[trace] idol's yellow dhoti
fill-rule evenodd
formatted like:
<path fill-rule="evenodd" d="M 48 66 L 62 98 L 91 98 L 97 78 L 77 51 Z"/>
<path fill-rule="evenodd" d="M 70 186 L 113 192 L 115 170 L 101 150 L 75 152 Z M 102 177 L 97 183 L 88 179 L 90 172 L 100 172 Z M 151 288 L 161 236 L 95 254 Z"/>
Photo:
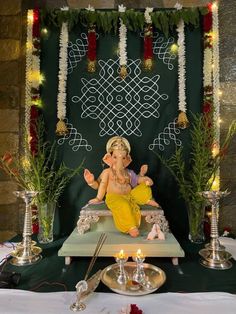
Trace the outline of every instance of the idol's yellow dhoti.
<path fill-rule="evenodd" d="M 128 233 L 130 229 L 137 227 L 137 229 L 140 225 L 141 220 L 141 216 L 140 209 L 138 205 L 143 205 L 147 203 L 152 197 L 151 188 L 143 183 L 135 187 L 129 194 L 125 195 L 114 194 L 110 193 L 106 194 L 106 201 L 107 207 L 111 210 L 116 228 L 120 231 L 124 233 Z"/>

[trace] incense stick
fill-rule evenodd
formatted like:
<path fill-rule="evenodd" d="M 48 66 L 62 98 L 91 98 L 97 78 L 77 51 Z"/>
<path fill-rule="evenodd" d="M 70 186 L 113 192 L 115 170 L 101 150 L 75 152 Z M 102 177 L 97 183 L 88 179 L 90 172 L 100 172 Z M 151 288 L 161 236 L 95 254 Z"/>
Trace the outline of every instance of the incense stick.
<path fill-rule="evenodd" d="M 108 236 L 104 233 L 102 233 L 98 241 L 96 246 L 95 251 L 92 258 L 87 271 L 84 279 L 86 281 L 94 265 L 96 260 L 103 245 L 107 237 Z"/>

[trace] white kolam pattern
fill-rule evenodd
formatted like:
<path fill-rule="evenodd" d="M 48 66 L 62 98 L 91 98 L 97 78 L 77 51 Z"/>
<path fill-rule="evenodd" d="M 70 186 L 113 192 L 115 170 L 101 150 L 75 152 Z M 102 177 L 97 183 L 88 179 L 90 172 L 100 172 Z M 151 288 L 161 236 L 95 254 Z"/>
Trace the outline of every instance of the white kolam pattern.
<path fill-rule="evenodd" d="M 153 143 L 148 146 L 149 150 L 160 149 L 158 150 L 164 151 L 165 147 L 165 146 L 170 145 L 171 141 L 175 141 L 174 142 L 176 146 L 180 146 L 182 145 L 182 141 L 178 139 L 176 135 L 179 135 L 181 131 L 180 130 L 177 126 L 177 118 L 172 122 L 168 123 L 168 126 L 165 127 L 162 132 L 159 133 L 155 139 L 154 137 Z"/>
<path fill-rule="evenodd" d="M 72 148 L 73 151 L 77 151 L 81 148 L 85 148 L 87 151 L 91 151 L 92 150 L 92 146 L 88 144 L 88 142 L 87 140 L 83 138 L 82 134 L 78 132 L 76 128 L 70 123 L 69 123 L 67 119 L 65 119 L 66 126 L 68 130 L 68 134 L 64 135 L 57 140 L 58 145 L 62 145 L 66 142 L 64 141 L 68 141 L 68 144 L 73 147 Z"/>
<path fill-rule="evenodd" d="M 176 41 L 172 36 L 167 39 L 163 36 L 162 36 L 157 32 L 153 32 L 153 52 L 158 58 L 160 60 L 167 66 L 169 70 L 173 70 L 175 66 L 171 62 L 177 58 L 177 55 L 171 52 L 171 45 Z M 86 54 L 88 47 L 88 39 L 86 33 L 81 33 L 79 38 L 76 39 L 75 43 L 71 41 L 68 44 L 68 74 L 72 73 L 74 69 Z M 143 32 L 139 34 L 141 37 L 145 36 Z M 96 38 L 99 39 L 99 34 L 96 32 Z"/>
<path fill-rule="evenodd" d="M 174 68 L 174 64 L 171 62 L 173 61 L 177 58 L 177 54 L 171 52 L 171 45 L 175 43 L 175 39 L 173 37 L 169 37 L 167 40 L 166 37 L 162 36 L 157 32 L 154 32 L 153 37 L 153 54 L 157 56 L 159 60 L 162 60 L 163 64 L 167 65 L 167 66 L 169 70 L 173 70 Z"/>
<path fill-rule="evenodd" d="M 86 53 L 88 49 L 88 41 L 87 34 L 83 33 L 81 33 L 79 38 L 77 38 L 74 44 L 71 40 L 68 44 L 68 74 L 72 73 L 74 68 L 77 67 L 78 64 L 86 54 Z"/>
<path fill-rule="evenodd" d="M 88 49 L 88 38 L 86 33 L 81 33 L 79 38 L 76 39 L 75 43 L 71 41 L 68 44 L 68 74 L 70 74 L 73 72 L 74 68 L 76 68 L 79 62 L 82 61 L 83 57 L 87 55 L 86 54 Z M 97 32 L 96 34 L 96 39 L 100 38 L 99 37 L 99 35 Z"/>
<path fill-rule="evenodd" d="M 140 137 L 142 133 L 140 129 L 141 123 L 141 118 L 147 119 L 152 117 L 158 119 L 160 115 L 159 111 L 160 105 L 168 99 L 168 95 L 160 92 L 158 82 L 161 76 L 157 74 L 151 77 L 143 76 L 141 68 L 141 59 L 134 60 L 128 59 L 127 69 L 128 73 L 128 77 L 124 80 L 119 77 L 119 59 L 114 60 L 110 59 L 106 61 L 102 60 L 98 60 L 100 67 L 99 78 L 88 79 L 84 78 L 81 79 L 81 97 L 77 96 L 72 96 L 72 102 L 77 103 L 81 106 L 82 111 L 81 116 L 82 119 L 88 118 L 99 121 L 99 127 L 100 129 L 99 136 L 112 135 L 128 136 L 133 135 Z"/>

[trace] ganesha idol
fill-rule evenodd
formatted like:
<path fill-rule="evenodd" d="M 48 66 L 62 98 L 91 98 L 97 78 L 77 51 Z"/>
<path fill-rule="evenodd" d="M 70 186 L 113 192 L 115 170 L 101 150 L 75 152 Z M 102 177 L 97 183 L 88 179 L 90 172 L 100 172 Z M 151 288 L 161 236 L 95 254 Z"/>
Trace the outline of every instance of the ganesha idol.
<path fill-rule="evenodd" d="M 152 199 L 152 192 L 150 187 L 153 183 L 152 179 L 145 175 L 147 171 L 147 165 L 142 166 L 138 175 L 133 171 L 127 168 L 132 160 L 130 155 L 131 149 L 129 142 L 125 137 L 115 136 L 108 140 L 106 147 L 106 153 L 102 160 L 110 167 L 103 170 L 96 181 L 94 175 L 86 168 L 84 172 L 84 178 L 88 185 L 97 190 L 97 196 L 88 202 L 94 204 L 101 202 L 105 197 L 105 202 L 108 208 L 112 213 L 115 226 L 120 232 L 129 234 L 132 237 L 137 237 L 139 234 L 139 230 L 141 219 L 140 205 L 147 204 L 156 207 L 160 205 Z"/>

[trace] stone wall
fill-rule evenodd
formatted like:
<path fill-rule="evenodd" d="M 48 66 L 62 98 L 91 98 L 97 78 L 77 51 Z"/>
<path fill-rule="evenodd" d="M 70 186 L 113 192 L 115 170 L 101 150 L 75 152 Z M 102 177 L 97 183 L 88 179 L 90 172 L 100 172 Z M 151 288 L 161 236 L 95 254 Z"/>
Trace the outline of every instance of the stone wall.
<path fill-rule="evenodd" d="M 235 0 L 221 0 L 219 10 L 220 43 L 220 80 L 222 93 L 221 102 L 221 138 L 224 138 L 227 129 L 233 119 L 236 119 L 236 25 L 235 21 L 236 9 Z M 220 213 L 220 229 L 230 225 L 236 235 L 236 138 L 234 138 L 227 155 L 221 166 L 221 190 L 228 188 L 231 194 L 221 202 Z"/>
<path fill-rule="evenodd" d="M 14 0 L 10 1 L 6 0 L 1 0 L 0 3 L 0 85 L 0 155 L 1 157 L 5 151 L 18 152 L 19 148 L 19 123 L 21 107 L 22 63 L 21 49 L 22 43 L 22 25 L 21 4 L 21 0 Z M 9 231 L 13 233 L 19 231 L 19 207 L 16 198 L 13 194 L 13 191 L 18 187 L 6 176 L 0 171 L 0 231 Z"/>
<path fill-rule="evenodd" d="M 1 0 L 0 3 L 0 107 L 0 157 L 6 150 L 15 152 L 19 151 L 20 131 L 21 120 L 24 115 L 24 62 L 25 40 L 25 16 L 27 8 L 32 8 L 34 2 L 29 0 Z M 235 63 L 236 31 L 236 25 L 233 20 L 236 12 L 235 0 L 221 0 L 219 13 L 220 35 L 220 65 L 221 71 L 220 75 L 221 87 L 223 94 L 221 98 L 221 117 L 223 122 L 221 125 L 221 135 L 223 137 L 229 124 L 233 117 L 236 118 L 236 67 Z M 221 166 L 221 178 L 222 188 L 229 188 L 231 195 L 227 197 L 221 205 L 220 218 L 220 224 L 221 228 L 230 225 L 236 234 L 236 215 L 234 214 L 236 207 L 236 165 L 235 161 L 236 153 L 236 139 L 234 139 L 227 156 Z M 17 232 L 22 228 L 23 208 L 22 202 L 19 205 L 12 192 L 16 189 L 16 185 L 0 172 L 0 242 L 1 240 L 1 231 Z M 134 4 L 134 1 L 121 1 L 117 0 L 113 1 L 101 0 L 94 1 L 76 0 L 46 0 L 38 3 L 46 4 L 50 7 L 61 7 L 67 5 L 74 7 L 78 5 L 86 7 L 90 4 L 95 4 L 97 8 L 103 8 L 108 5 L 114 7 L 121 3 L 128 7 Z M 161 1 L 135 1 L 135 7 L 139 7 L 152 6 L 154 2 L 158 3 L 158 7 L 164 7 L 172 1 Z M 208 2 L 204 0 L 190 1 L 195 4 Z"/>

